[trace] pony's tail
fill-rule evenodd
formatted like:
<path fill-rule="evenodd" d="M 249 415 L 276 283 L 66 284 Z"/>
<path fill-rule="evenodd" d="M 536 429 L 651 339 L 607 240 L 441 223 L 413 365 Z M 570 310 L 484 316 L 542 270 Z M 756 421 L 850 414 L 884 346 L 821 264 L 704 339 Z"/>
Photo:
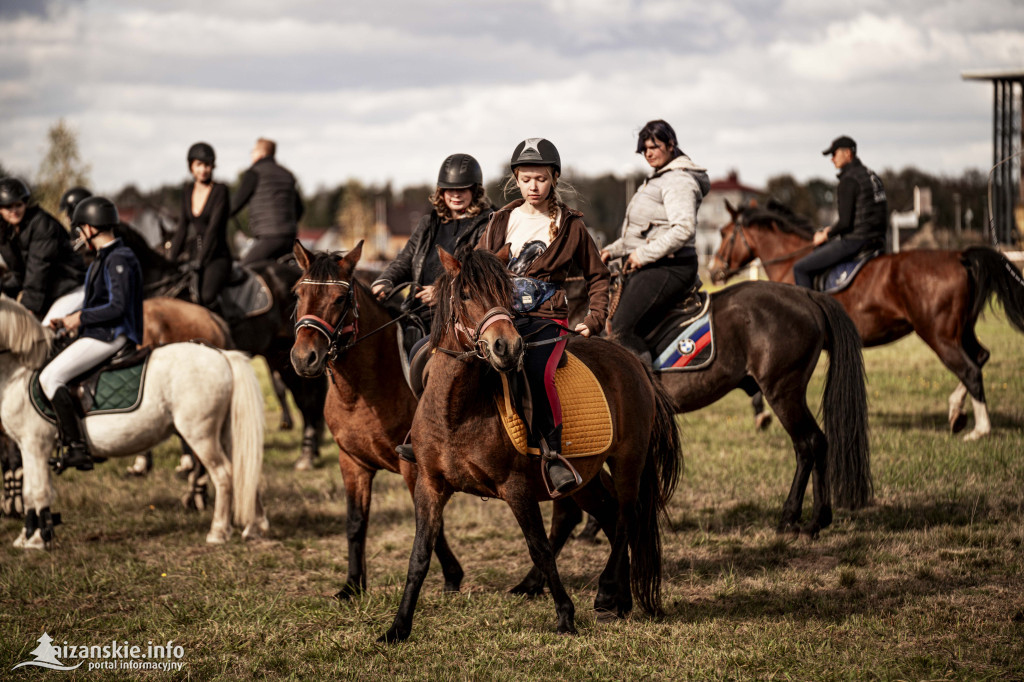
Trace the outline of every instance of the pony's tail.
<path fill-rule="evenodd" d="M 851 509 L 858 509 L 868 505 L 874 492 L 870 467 L 870 454 L 865 376 L 860 335 L 842 306 L 830 296 L 813 292 L 807 292 L 823 313 L 827 334 L 827 349 L 830 355 L 822 404 L 823 408 L 828 458 L 826 467 L 829 490 L 836 506 Z"/>
<path fill-rule="evenodd" d="M 961 253 L 961 262 L 969 273 L 973 286 L 973 297 L 970 321 L 976 320 L 991 295 L 995 294 L 1000 302 L 1009 321 L 1019 331 L 1024 333 L 1024 278 L 1014 265 L 1002 254 L 990 248 L 984 247 L 970 247 Z"/>
<path fill-rule="evenodd" d="M 668 394 L 648 369 L 647 375 L 655 394 L 655 412 L 649 449 L 641 475 L 636 506 L 636 531 L 629 539 L 631 558 L 631 589 L 640 606 L 651 615 L 663 614 L 661 599 L 662 561 L 660 520 L 679 480 L 683 467 L 679 433 L 673 404 Z"/>
<path fill-rule="evenodd" d="M 225 351 L 224 355 L 229 362 L 233 377 L 230 411 L 230 444 L 226 449 L 230 454 L 232 465 L 232 507 L 235 524 L 247 529 L 254 523 L 266 524 L 259 510 L 258 493 L 263 460 L 264 430 L 263 399 L 260 387 L 247 355 L 237 351 Z"/>

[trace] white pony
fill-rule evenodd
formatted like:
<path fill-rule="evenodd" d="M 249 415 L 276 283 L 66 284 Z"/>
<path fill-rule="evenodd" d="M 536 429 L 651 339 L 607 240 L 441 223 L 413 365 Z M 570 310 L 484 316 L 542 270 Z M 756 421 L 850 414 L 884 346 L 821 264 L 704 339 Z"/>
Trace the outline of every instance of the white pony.
<path fill-rule="evenodd" d="M 243 528 L 243 539 L 257 536 L 270 527 L 258 493 L 263 455 L 264 430 L 263 401 L 258 381 L 246 355 L 238 352 L 222 351 L 193 343 L 179 343 L 153 349 L 145 377 L 145 386 L 138 409 L 126 413 L 89 415 L 83 423 L 92 454 L 103 458 L 132 456 L 156 445 L 177 431 L 191 446 L 208 471 L 216 492 L 212 526 L 205 540 L 214 545 L 230 540 L 232 509 L 235 523 Z M 0 296 L 0 425 L 22 450 L 26 525 L 14 543 L 16 547 L 38 549 L 48 548 L 52 534 L 50 507 L 53 498 L 48 461 L 53 452 L 57 434 L 56 426 L 40 416 L 29 400 L 29 383 L 32 372 L 45 364 L 53 335 L 25 308 L 11 299 Z"/>

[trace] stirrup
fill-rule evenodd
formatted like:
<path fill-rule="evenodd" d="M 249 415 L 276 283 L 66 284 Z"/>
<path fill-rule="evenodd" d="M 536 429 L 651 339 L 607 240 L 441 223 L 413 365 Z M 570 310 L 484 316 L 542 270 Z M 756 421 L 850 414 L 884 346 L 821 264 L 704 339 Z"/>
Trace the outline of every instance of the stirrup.
<path fill-rule="evenodd" d="M 84 443 L 79 442 L 75 442 L 70 444 L 61 446 L 58 457 L 50 458 L 48 462 L 53 469 L 56 475 L 62 474 L 64 470 L 72 467 L 82 471 L 94 470 L 94 460 L 91 455 L 88 448 Z"/>
<path fill-rule="evenodd" d="M 552 499 L 556 499 L 581 485 L 583 479 L 567 459 L 557 452 L 552 451 L 548 445 L 545 438 L 541 438 L 539 443 L 542 457 L 541 466 L 541 475 L 548 493 Z M 557 487 L 552 484 L 549 468 L 553 466 L 560 466 L 566 469 L 573 477 L 571 481 L 565 481 Z"/>

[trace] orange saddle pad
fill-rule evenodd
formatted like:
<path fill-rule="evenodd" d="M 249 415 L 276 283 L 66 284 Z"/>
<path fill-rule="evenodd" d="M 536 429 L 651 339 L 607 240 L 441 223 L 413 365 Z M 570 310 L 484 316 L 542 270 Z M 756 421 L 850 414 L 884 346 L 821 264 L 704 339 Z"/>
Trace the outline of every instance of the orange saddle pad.
<path fill-rule="evenodd" d="M 593 373 L 580 359 L 568 352 L 566 366 L 556 369 L 555 382 L 562 408 L 563 424 L 563 444 L 562 455 L 567 458 L 592 456 L 604 453 L 610 447 L 613 436 L 613 427 L 608 403 L 603 390 Z M 527 446 L 528 429 L 512 404 L 507 381 L 502 375 L 503 393 L 494 397 L 505 429 L 517 451 L 521 454 L 540 454 L 538 448 Z"/>

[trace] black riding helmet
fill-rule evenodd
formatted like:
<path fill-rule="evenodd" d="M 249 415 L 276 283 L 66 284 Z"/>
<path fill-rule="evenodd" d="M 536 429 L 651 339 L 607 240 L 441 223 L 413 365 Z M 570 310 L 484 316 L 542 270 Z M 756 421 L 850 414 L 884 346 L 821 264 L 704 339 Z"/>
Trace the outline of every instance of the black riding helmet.
<path fill-rule="evenodd" d="M 27 184 L 19 178 L 11 177 L 0 179 L 0 207 L 7 207 L 20 202 L 28 203 L 31 193 Z"/>
<path fill-rule="evenodd" d="M 462 153 L 456 153 L 447 157 L 440 168 L 436 187 L 443 189 L 461 189 L 483 184 L 482 170 L 480 165 L 476 159 L 470 155 Z"/>
<path fill-rule="evenodd" d="M 556 173 L 560 173 L 560 156 L 555 146 L 549 140 L 542 138 L 529 138 L 519 143 L 514 150 L 511 161 L 511 167 L 513 171 L 518 167 L 526 165 L 545 166 L 551 166 Z"/>
<path fill-rule="evenodd" d="M 189 147 L 187 161 L 189 168 L 194 160 L 198 160 L 210 166 L 214 166 L 216 158 L 215 152 L 212 146 L 204 142 L 198 142 Z"/>
<path fill-rule="evenodd" d="M 119 223 L 119 215 L 116 207 L 113 202 L 104 197 L 96 196 L 91 196 L 80 201 L 75 209 L 71 222 L 72 228 L 76 228 L 86 224 L 103 231 L 116 227 Z"/>
<path fill-rule="evenodd" d="M 66 191 L 61 197 L 59 207 L 60 212 L 65 214 L 70 221 L 73 217 L 76 206 L 83 200 L 92 196 L 91 191 L 83 187 L 74 187 Z"/>

